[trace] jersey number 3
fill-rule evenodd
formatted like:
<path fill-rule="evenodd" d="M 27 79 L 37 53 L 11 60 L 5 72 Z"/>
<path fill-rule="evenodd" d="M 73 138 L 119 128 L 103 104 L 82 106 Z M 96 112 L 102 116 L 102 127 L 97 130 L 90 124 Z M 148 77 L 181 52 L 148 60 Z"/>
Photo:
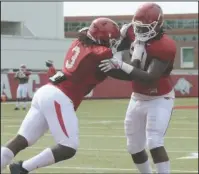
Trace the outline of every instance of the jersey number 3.
<path fill-rule="evenodd" d="M 72 55 L 71 60 L 67 60 L 65 66 L 68 70 L 69 69 L 73 67 L 75 63 L 75 62 L 78 57 L 80 53 L 80 48 L 77 46 L 76 46 L 72 49 L 73 57 Z"/>

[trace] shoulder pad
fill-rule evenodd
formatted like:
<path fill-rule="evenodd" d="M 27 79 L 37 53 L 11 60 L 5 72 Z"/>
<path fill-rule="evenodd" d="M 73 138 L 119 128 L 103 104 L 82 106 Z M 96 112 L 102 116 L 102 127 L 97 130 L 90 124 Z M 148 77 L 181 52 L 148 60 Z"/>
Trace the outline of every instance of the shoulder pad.
<path fill-rule="evenodd" d="M 128 24 L 124 24 L 120 30 L 121 35 L 123 38 L 126 37 L 128 29 L 133 25 L 130 23 Z"/>
<path fill-rule="evenodd" d="M 100 59 L 108 59 L 113 57 L 113 54 L 111 49 L 103 46 L 99 46 L 95 48 L 94 47 L 93 53 L 98 57 L 100 57 Z"/>
<path fill-rule="evenodd" d="M 174 60 L 176 53 L 176 45 L 175 41 L 171 39 L 166 36 L 160 40 L 155 42 L 148 46 L 150 47 L 149 51 L 152 57 L 153 56 L 163 60 Z"/>

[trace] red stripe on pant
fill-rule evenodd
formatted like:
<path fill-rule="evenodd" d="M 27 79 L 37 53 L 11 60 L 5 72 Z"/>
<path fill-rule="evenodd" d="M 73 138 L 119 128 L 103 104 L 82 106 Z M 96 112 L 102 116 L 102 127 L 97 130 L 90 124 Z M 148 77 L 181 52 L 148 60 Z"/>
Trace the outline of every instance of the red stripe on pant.
<path fill-rule="evenodd" d="M 66 129 L 64 124 L 62 112 L 61 114 L 61 108 L 60 104 L 55 101 L 54 102 L 55 108 L 58 120 L 62 130 L 67 137 L 69 137 Z"/>

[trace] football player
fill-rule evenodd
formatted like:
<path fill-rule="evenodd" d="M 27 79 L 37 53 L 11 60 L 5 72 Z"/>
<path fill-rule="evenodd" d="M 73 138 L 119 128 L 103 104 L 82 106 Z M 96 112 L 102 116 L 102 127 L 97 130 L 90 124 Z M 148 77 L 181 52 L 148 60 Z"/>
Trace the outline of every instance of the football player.
<path fill-rule="evenodd" d="M 133 91 L 129 105 L 126 113 L 125 124 L 125 132 L 127 140 L 127 148 L 132 157 L 133 161 L 140 172 L 141 173 L 152 173 L 152 171 L 145 148 L 147 143 L 154 163 L 156 167 L 157 173 L 170 173 L 170 165 L 169 158 L 164 146 L 164 138 L 171 116 L 172 111 L 174 104 L 174 100 L 175 96 L 170 74 L 172 70 L 176 53 L 176 43 L 164 33 L 163 28 L 164 16 L 161 7 L 154 3 L 145 3 L 138 8 L 133 18 L 132 23 L 126 25 L 122 28 L 121 33 L 123 37 L 123 40 L 118 48 L 120 51 L 130 48 L 131 58 L 131 65 L 114 58 L 108 60 L 104 60 L 100 66 L 102 71 L 107 72 L 112 69 L 119 69 L 124 71 L 128 77 L 132 79 L 132 87 Z"/>
<path fill-rule="evenodd" d="M 20 108 L 19 109 L 20 105 L 20 102 L 23 102 L 23 110 L 26 110 L 26 106 L 28 90 L 28 83 L 30 72 L 26 70 L 26 65 L 22 64 L 19 69 L 19 71 L 17 71 L 15 75 L 15 79 L 18 80 L 19 83 L 17 89 L 17 94 L 16 96 L 17 98 L 15 110 L 19 110 Z"/>
<path fill-rule="evenodd" d="M 48 67 L 47 76 L 50 77 L 51 77 L 56 74 L 56 70 L 53 64 L 53 61 L 52 60 L 48 60 L 44 63 L 46 63 L 46 67 Z"/>
<path fill-rule="evenodd" d="M 103 81 L 108 76 L 98 68 L 101 60 L 113 57 L 113 53 L 112 48 L 115 48 L 118 43 L 120 36 L 120 30 L 117 24 L 113 21 L 107 18 L 98 18 L 92 22 L 89 28 L 85 28 L 79 32 L 78 38 L 71 45 L 66 55 L 62 71 L 58 71 L 55 75 L 50 78 L 50 82 L 39 89 L 37 91 L 34 95 L 32 100 L 31 107 L 21 125 L 17 135 L 4 146 L 1 149 L 1 169 L 3 169 L 8 163 L 11 174 L 25 174 L 38 168 L 48 166 L 58 162 L 72 158 L 76 153 L 79 143 L 79 138 L 78 119 L 75 112 L 77 110 L 85 95 L 89 93 L 95 86 Z M 29 146 L 32 145 L 49 129 L 56 142 L 54 146 L 46 148 L 39 154 L 23 162 L 21 162 L 10 164 L 12 160 L 19 152 Z"/>

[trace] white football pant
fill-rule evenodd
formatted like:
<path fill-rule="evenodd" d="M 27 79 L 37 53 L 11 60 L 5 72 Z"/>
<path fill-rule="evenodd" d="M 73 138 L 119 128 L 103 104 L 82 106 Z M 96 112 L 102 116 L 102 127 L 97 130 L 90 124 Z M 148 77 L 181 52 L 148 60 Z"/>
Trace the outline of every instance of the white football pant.
<path fill-rule="evenodd" d="M 23 98 L 26 98 L 28 93 L 28 83 L 24 83 L 26 84 L 19 84 L 17 88 L 17 97 L 16 95 L 17 99 Z"/>
<path fill-rule="evenodd" d="M 126 117 L 124 122 L 125 128 L 125 133 L 127 140 L 127 147 L 128 151 L 130 154 L 134 154 L 140 152 L 145 149 L 146 145 L 147 145 L 149 149 L 151 149 L 159 147 L 164 145 L 164 136 L 166 132 L 171 117 L 172 111 L 174 104 L 174 99 L 170 98 L 170 99 L 162 97 L 157 99 L 146 101 L 137 100 L 137 101 L 132 98 L 131 99 L 126 113 Z"/>
<path fill-rule="evenodd" d="M 18 133 L 19 134 L 27 139 L 29 146 L 34 144 L 42 135 L 49 129 L 57 144 L 59 144 L 76 149 L 78 148 L 79 140 L 78 120 L 74 109 L 72 101 L 60 90 L 54 86 L 47 84 L 38 89 L 34 95 L 32 100 L 31 107 L 22 123 Z"/>

